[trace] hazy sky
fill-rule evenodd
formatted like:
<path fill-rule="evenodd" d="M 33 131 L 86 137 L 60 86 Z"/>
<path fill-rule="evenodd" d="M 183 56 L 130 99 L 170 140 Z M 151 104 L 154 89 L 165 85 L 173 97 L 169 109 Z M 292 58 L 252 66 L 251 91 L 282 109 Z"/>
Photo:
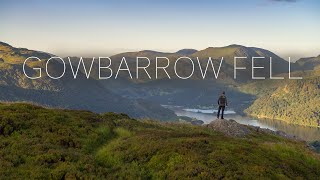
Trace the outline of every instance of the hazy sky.
<path fill-rule="evenodd" d="M 176 51 L 183 48 L 194 48 L 200 50 L 210 46 L 225 46 L 231 44 L 260 47 L 273 51 L 283 57 L 290 56 L 296 57 L 307 56 L 315 56 L 320 54 L 320 0 L 226 0 L 222 1 L 206 0 L 115 0 L 111 1 L 47 0 L 0 0 L 0 41 L 6 42 L 14 46 L 44 51 L 63 56 L 70 55 L 111 55 L 119 52 L 149 49 L 163 51 Z"/>

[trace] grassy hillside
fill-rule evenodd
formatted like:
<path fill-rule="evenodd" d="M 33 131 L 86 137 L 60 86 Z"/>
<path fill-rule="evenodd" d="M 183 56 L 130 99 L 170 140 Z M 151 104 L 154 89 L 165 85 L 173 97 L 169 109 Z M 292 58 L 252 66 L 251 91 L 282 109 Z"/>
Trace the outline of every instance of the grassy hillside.
<path fill-rule="evenodd" d="M 317 122 L 320 118 L 320 92 L 320 79 L 319 72 L 320 74 L 320 69 L 317 70 L 309 71 L 299 75 L 303 77 L 303 80 L 271 80 L 256 82 L 244 85 L 240 89 L 241 91 L 256 95 L 258 97 L 249 108 L 244 111 L 250 115 L 265 118 L 277 119 L 286 121 L 293 124 L 297 124 L 307 126 L 318 126 L 318 122 Z"/>
<path fill-rule="evenodd" d="M 300 178 L 315 179 L 320 176 L 320 157 L 306 148 L 304 143 L 285 139 L 275 136 L 256 132 L 244 138 L 227 137 L 206 127 L 169 123 L 158 123 L 151 121 L 138 121 L 123 114 L 106 113 L 101 115 L 86 111 L 80 111 L 49 109 L 27 104 L 0 104 L 0 179 L 30 179 L 39 178 L 43 179 L 82 178 L 113 179 L 160 179 L 168 178 L 172 179 L 201 178 L 205 179 L 222 178 Z"/>

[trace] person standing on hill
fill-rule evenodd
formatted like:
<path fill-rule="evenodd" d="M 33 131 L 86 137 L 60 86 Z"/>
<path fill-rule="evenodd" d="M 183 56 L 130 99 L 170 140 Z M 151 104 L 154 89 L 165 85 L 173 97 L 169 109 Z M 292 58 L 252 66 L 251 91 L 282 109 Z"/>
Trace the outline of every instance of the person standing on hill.
<path fill-rule="evenodd" d="M 218 100 L 219 110 L 218 108 L 217 118 L 219 118 L 220 114 L 220 110 L 221 112 L 221 119 L 224 119 L 224 111 L 226 106 L 228 106 L 227 99 L 225 95 L 225 92 L 223 91 Z"/>

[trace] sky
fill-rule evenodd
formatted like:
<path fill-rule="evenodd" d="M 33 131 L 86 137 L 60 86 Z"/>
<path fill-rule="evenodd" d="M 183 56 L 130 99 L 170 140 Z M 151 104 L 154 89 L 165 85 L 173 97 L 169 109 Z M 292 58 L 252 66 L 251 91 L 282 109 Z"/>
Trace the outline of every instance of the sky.
<path fill-rule="evenodd" d="M 172 52 L 185 48 L 191 48 L 201 50 L 210 47 L 217 47 L 238 44 L 253 47 L 259 47 L 270 50 L 284 58 L 290 56 L 294 58 L 316 56 L 320 55 L 320 0 L 226 0 L 222 1 L 208 0 L 109 0 L 102 1 L 94 0 L 89 1 L 79 0 L 28 0 L 0 0 L 0 41 L 8 43 L 14 46 L 43 51 L 62 56 L 107 56 L 126 51 L 149 50 Z"/>

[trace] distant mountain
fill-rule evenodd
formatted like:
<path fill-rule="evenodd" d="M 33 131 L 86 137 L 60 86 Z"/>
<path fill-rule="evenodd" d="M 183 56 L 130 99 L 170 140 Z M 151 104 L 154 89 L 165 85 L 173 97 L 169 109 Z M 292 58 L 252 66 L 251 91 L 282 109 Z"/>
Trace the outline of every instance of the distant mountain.
<path fill-rule="evenodd" d="M 92 73 L 93 77 L 88 79 L 84 75 L 83 68 L 76 80 L 72 78 L 71 70 L 67 69 L 64 77 L 56 81 L 46 76 L 36 80 L 29 80 L 22 72 L 22 63 L 28 56 L 36 56 L 42 58 L 42 62 L 34 61 L 27 64 L 26 70 L 28 74 L 36 74 L 32 67 L 45 67 L 45 60 L 53 55 L 47 53 L 20 48 L 15 48 L 5 43 L 0 43 L 0 99 L 7 101 L 30 101 L 51 106 L 56 106 L 74 109 L 85 109 L 100 112 L 110 111 L 119 112 L 124 112 L 134 117 L 149 117 L 159 119 L 176 119 L 175 114 L 171 111 L 163 108 L 159 104 L 168 104 L 192 107 L 206 107 L 214 108 L 216 99 L 221 91 L 226 91 L 231 102 L 229 107 L 241 113 L 245 108 L 247 114 L 282 119 L 293 123 L 315 126 L 315 119 L 313 113 L 320 105 L 313 101 L 318 99 L 316 88 L 320 84 L 318 80 L 320 73 L 317 69 L 319 57 L 305 58 L 291 64 L 294 72 L 291 74 L 306 77 L 306 79 L 296 81 L 288 80 L 274 81 L 270 80 L 256 81 L 251 81 L 251 57 L 266 57 L 266 59 L 257 59 L 254 66 L 265 66 L 263 70 L 257 70 L 256 76 L 262 76 L 269 77 L 269 57 L 273 59 L 273 74 L 288 76 L 288 62 L 266 49 L 236 45 L 232 45 L 224 47 L 211 47 L 198 51 L 190 49 L 174 53 L 160 52 L 149 50 L 121 53 L 111 57 L 113 68 L 118 68 L 121 58 L 125 57 L 130 67 L 136 66 L 136 57 L 149 57 L 151 64 L 150 76 L 155 77 L 155 57 L 168 57 L 170 64 L 167 71 L 172 78 L 168 79 L 164 72 L 159 72 L 158 79 L 149 79 L 143 72 L 138 80 L 129 78 L 127 72 L 120 72 L 118 79 L 98 80 L 98 66 L 93 66 Z M 184 80 L 175 77 L 173 66 L 176 59 L 187 53 L 197 66 L 196 58 L 198 57 L 202 67 L 205 67 L 208 57 L 212 57 L 214 66 L 218 68 L 221 57 L 225 57 L 218 80 L 214 79 L 212 71 L 208 71 L 209 76 L 203 81 L 199 68 L 195 68 L 194 77 Z M 239 70 L 236 81 L 233 77 L 234 56 L 248 57 L 248 60 L 239 60 L 236 65 L 246 67 L 246 70 Z M 186 75 L 190 74 L 191 64 L 187 61 L 182 61 L 178 70 L 179 75 Z M 54 61 L 48 66 L 53 76 L 61 74 L 62 64 Z M 314 104 L 313 108 L 307 108 L 295 105 L 300 103 Z M 292 89 L 286 95 L 282 93 L 286 86 Z M 131 68 L 132 76 L 136 76 L 136 68 Z M 159 61 L 160 66 L 166 65 L 167 60 Z M 72 62 L 78 62 L 78 58 L 74 56 Z M 92 59 L 88 58 L 84 63 L 89 64 Z M 307 86 L 309 91 L 299 92 Z M 303 114 L 308 120 L 301 118 L 298 114 Z"/>
<path fill-rule="evenodd" d="M 51 57 L 52 57 L 52 55 L 48 53 L 41 52 L 39 51 L 29 50 L 25 48 L 16 48 L 6 43 L 0 41 L 0 57 L 5 63 L 14 64 L 21 64 L 27 58 L 31 56 L 35 56 L 41 59 L 47 59 Z"/>
<path fill-rule="evenodd" d="M 96 112 L 105 112 L 110 111 L 117 112 L 121 112 L 129 114 L 133 117 L 172 120 L 176 119 L 176 115 L 171 111 L 162 107 L 158 104 L 141 100 L 127 99 L 118 94 L 113 93 L 98 81 L 90 78 L 88 80 L 81 71 L 75 80 L 68 65 L 65 75 L 60 79 L 56 80 L 49 78 L 44 72 L 42 78 L 31 80 L 24 75 L 22 69 L 22 64 L 27 57 L 34 56 L 41 58 L 43 61 L 35 61 L 27 63 L 26 70 L 28 74 L 36 75 L 38 72 L 31 68 L 36 67 L 45 67 L 46 60 L 53 55 L 47 53 L 30 50 L 22 48 L 16 48 L 4 43 L 0 43 L 0 56 L 2 63 L 0 60 L 0 90 L 0 100 L 5 101 L 28 101 L 50 106 L 74 109 L 84 109 Z M 52 61 L 48 66 L 51 76 L 58 76 L 62 73 L 63 65 L 57 61 Z"/>
<path fill-rule="evenodd" d="M 182 49 L 178 51 L 177 50 L 176 54 L 184 55 L 188 56 L 187 55 L 195 54 L 194 53 L 198 52 L 198 50 L 192 49 Z"/>
<path fill-rule="evenodd" d="M 298 62 L 295 62 L 301 66 L 303 70 L 312 70 L 318 67 L 319 67 L 320 63 L 320 55 L 316 57 L 314 57 L 302 58 L 297 61 Z"/>
<path fill-rule="evenodd" d="M 270 77 L 270 63 L 269 59 L 272 58 L 272 75 L 274 76 L 281 73 L 288 73 L 288 62 L 270 51 L 261 48 L 251 47 L 247 47 L 239 45 L 232 45 L 224 47 L 211 47 L 198 51 L 191 49 L 183 49 L 174 53 L 167 53 L 152 51 L 143 51 L 123 53 L 118 54 L 111 57 L 112 60 L 116 60 L 112 66 L 114 69 L 118 68 L 122 58 L 125 57 L 130 67 L 135 67 L 136 65 L 136 57 L 148 57 L 151 62 L 150 67 L 149 73 L 152 79 L 150 80 L 148 76 L 144 73 L 140 73 L 139 80 L 134 79 L 129 81 L 149 82 L 150 81 L 155 80 L 155 71 L 151 67 L 155 67 L 155 61 L 156 57 L 167 57 L 170 63 L 167 69 L 169 76 L 173 79 L 179 79 L 174 70 L 175 61 L 182 56 L 189 56 L 193 61 L 195 66 L 195 70 L 192 77 L 189 79 L 196 80 L 201 80 L 203 79 L 198 65 L 197 58 L 199 58 L 202 69 L 205 69 L 209 56 L 213 59 L 214 66 L 217 70 L 220 64 L 221 57 L 225 58 L 224 59 L 217 81 L 214 77 L 213 72 L 210 65 L 209 67 L 206 79 L 220 82 L 230 84 L 247 82 L 252 80 L 252 66 L 251 57 L 265 57 L 265 59 L 256 59 L 254 66 L 264 67 L 264 69 L 255 69 L 255 76 L 267 77 Z M 181 76 L 187 77 L 191 72 L 192 67 L 190 62 L 187 59 L 179 62 L 179 68 L 177 68 L 177 73 Z M 247 57 L 247 59 L 241 59 L 237 61 L 237 67 L 246 67 L 246 70 L 237 70 L 237 79 L 234 79 L 234 57 Z M 167 74 L 162 71 L 160 71 L 158 75 L 158 79 L 168 79 Z M 159 59 L 158 66 L 166 66 L 168 63 L 166 59 Z M 121 77 L 127 79 L 129 78 L 128 74 L 125 72 L 118 75 Z M 291 66 L 291 70 L 297 70 L 296 64 L 292 63 Z M 134 78 L 136 74 L 136 69 L 132 68 L 131 71 Z M 141 60 L 142 65 L 146 64 L 147 61 Z"/>
<path fill-rule="evenodd" d="M 124 57 L 129 58 L 130 61 L 130 58 L 142 57 L 147 57 L 151 59 L 153 59 L 158 56 L 162 56 L 160 57 L 174 55 L 174 53 L 161 52 L 149 50 L 141 50 L 143 51 L 131 52 L 127 52 L 121 53 L 111 56 L 111 59 L 117 60 L 121 60 L 123 56 Z"/>
<path fill-rule="evenodd" d="M 251 75 L 251 57 L 267 57 L 264 59 L 257 59 L 254 66 L 261 66 L 266 67 L 262 70 L 255 70 L 255 76 L 262 76 L 268 78 L 270 75 L 269 69 L 270 64 L 269 59 L 271 56 L 273 67 L 273 75 L 275 75 L 288 72 L 288 62 L 278 56 L 270 51 L 260 48 L 237 45 L 232 45 L 224 47 L 210 47 L 200 51 L 184 49 L 175 53 L 160 52 L 148 50 L 133 52 L 120 53 L 111 57 L 112 61 L 112 68 L 117 69 L 122 58 L 125 57 L 132 73 L 133 79 L 130 78 L 127 72 L 120 72 L 117 80 L 110 80 L 101 82 L 110 90 L 115 93 L 122 94 L 129 98 L 141 98 L 146 99 L 163 104 L 174 104 L 192 106 L 196 106 L 200 104 L 207 106 L 213 106 L 213 99 L 223 90 L 227 91 L 233 100 L 233 105 L 242 104 L 240 106 L 231 107 L 241 111 L 249 105 L 242 102 L 250 102 L 254 97 L 243 93 L 234 88 L 240 84 L 252 82 Z M 176 60 L 182 56 L 187 56 L 191 58 L 195 65 L 195 70 L 192 78 L 185 80 L 179 79 L 176 75 L 173 67 Z M 217 70 L 219 66 L 221 57 L 224 57 L 224 59 L 218 79 L 214 78 L 212 70 L 210 66 L 205 80 L 203 80 L 198 66 L 197 57 L 199 57 L 202 68 L 206 66 L 208 58 L 212 57 L 214 66 Z M 149 72 L 151 79 L 143 72 L 139 73 L 139 80 L 135 79 L 136 75 L 136 57 L 148 57 L 151 63 L 149 68 Z M 170 80 L 162 70 L 158 73 L 158 79 L 155 79 L 155 57 L 167 57 L 170 64 L 167 71 L 171 78 Z M 192 68 L 189 61 L 181 61 L 177 70 L 178 75 L 187 76 L 190 72 Z M 234 72 L 234 56 L 247 57 L 247 60 L 238 60 L 237 66 L 243 66 L 247 68 L 246 70 L 238 70 L 236 81 L 233 76 Z M 168 62 L 163 59 L 158 62 L 160 66 L 166 66 Z M 94 67 L 93 70 L 94 77 L 98 78 L 98 69 Z M 296 70 L 297 65 L 294 63 L 291 64 L 293 70 Z M 141 60 L 141 65 L 146 65 L 146 60 Z M 187 97 L 193 97 L 191 101 Z M 183 53 L 188 53 L 188 55 L 183 55 Z"/>
<path fill-rule="evenodd" d="M 193 57 L 198 57 L 203 60 L 207 59 L 208 57 L 212 57 L 213 59 L 217 59 L 216 64 L 218 64 L 223 56 L 225 63 L 223 69 L 227 69 L 225 73 L 233 78 L 234 64 L 234 57 L 247 57 L 247 59 L 237 59 L 237 67 L 246 67 L 246 70 L 238 70 L 237 75 L 237 82 L 244 82 L 251 81 L 252 71 L 252 57 L 266 57 L 263 59 L 255 59 L 254 66 L 264 67 L 264 69 L 255 69 L 255 77 L 259 76 L 268 78 L 270 75 L 270 63 L 269 59 L 272 58 L 272 74 L 275 75 L 281 73 L 288 73 L 288 62 L 281 58 L 275 54 L 265 49 L 253 47 L 248 47 L 240 45 L 230 45 L 225 47 L 210 47 L 192 54 Z M 295 69 L 295 65 L 292 64 L 292 69 Z"/>

